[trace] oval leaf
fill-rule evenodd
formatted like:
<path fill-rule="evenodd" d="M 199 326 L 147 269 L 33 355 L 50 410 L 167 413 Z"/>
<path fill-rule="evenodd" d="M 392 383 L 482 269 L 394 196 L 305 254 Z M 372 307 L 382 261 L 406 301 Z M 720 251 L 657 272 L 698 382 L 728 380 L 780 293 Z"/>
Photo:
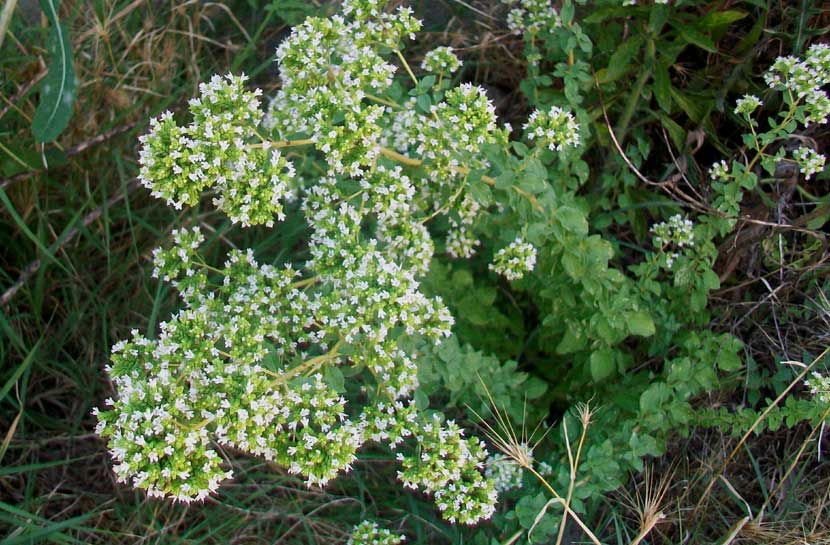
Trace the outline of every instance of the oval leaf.
<path fill-rule="evenodd" d="M 32 128 L 35 138 L 40 142 L 52 142 L 65 129 L 72 115 L 77 85 L 72 59 L 71 46 L 67 29 L 59 20 L 56 0 L 41 0 L 41 6 L 51 25 L 49 49 L 51 56 L 48 72 L 40 84 L 40 100 L 33 118 Z"/>

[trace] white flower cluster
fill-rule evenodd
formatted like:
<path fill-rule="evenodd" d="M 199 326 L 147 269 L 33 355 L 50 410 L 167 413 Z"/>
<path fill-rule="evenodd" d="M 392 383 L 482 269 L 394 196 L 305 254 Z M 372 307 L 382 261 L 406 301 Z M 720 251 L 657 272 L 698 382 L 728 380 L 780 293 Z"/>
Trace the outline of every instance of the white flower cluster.
<path fill-rule="evenodd" d="M 494 482 L 495 489 L 500 493 L 521 488 L 523 484 L 523 469 L 516 462 L 502 454 L 497 454 L 489 456 L 486 462 L 485 475 Z"/>
<path fill-rule="evenodd" d="M 412 97 L 398 107 L 387 106 L 386 114 L 379 143 L 383 146 L 404 154 L 408 153 L 415 142 L 423 121 L 423 116 L 416 111 L 416 98 Z"/>
<path fill-rule="evenodd" d="M 528 138 L 536 141 L 537 145 L 546 146 L 551 151 L 560 151 L 567 147 L 578 146 L 580 142 L 579 127 L 572 114 L 558 107 L 554 106 L 546 111 L 534 110 L 523 127 L 527 132 Z"/>
<path fill-rule="evenodd" d="M 720 160 L 712 165 L 709 170 L 708 174 L 711 179 L 716 181 L 723 182 L 728 181 L 730 177 L 729 168 L 729 164 L 724 160 Z"/>
<path fill-rule="evenodd" d="M 793 157 L 806 179 L 810 179 L 813 175 L 822 171 L 824 167 L 826 159 L 824 155 L 818 153 L 812 148 L 803 146 L 793 151 Z"/>
<path fill-rule="evenodd" d="M 440 186 L 450 186 L 453 180 L 460 176 L 460 167 L 464 165 L 469 168 L 483 168 L 489 165 L 481 156 L 481 148 L 486 144 L 501 142 L 506 144 L 507 132 L 497 127 L 495 109 L 482 87 L 465 83 L 448 91 L 444 101 L 431 107 L 433 118 L 428 120 L 417 136 L 418 144 L 417 153 L 429 161 L 430 178 Z"/>
<path fill-rule="evenodd" d="M 377 523 L 370 521 L 364 521 L 354 527 L 346 545 L 398 545 L 405 540 L 404 536 L 394 534 L 389 530 L 384 528 L 380 528 Z"/>
<path fill-rule="evenodd" d="M 516 34 L 528 33 L 533 34 L 538 34 L 544 31 L 549 31 L 561 25 L 561 20 L 557 11 L 553 8 L 548 0 L 502 0 L 503 4 L 511 7 L 507 17 L 508 28 Z"/>
<path fill-rule="evenodd" d="M 448 75 L 455 73 L 461 67 L 462 62 L 454 53 L 453 47 L 445 46 L 441 46 L 426 53 L 421 64 L 421 69 L 437 74 Z"/>
<path fill-rule="evenodd" d="M 812 395 L 821 403 L 830 404 L 830 377 L 822 375 L 821 373 L 814 371 L 811 377 L 805 381 L 805 386 L 809 388 Z"/>
<path fill-rule="evenodd" d="M 471 195 L 465 195 L 455 214 L 449 218 L 452 229 L 448 234 L 446 241 L 446 248 L 449 255 L 454 258 L 470 258 L 475 253 L 475 249 L 482 243 L 475 236 L 472 227 L 481 210 L 481 206 Z"/>
<path fill-rule="evenodd" d="M 399 453 L 398 458 L 404 468 L 398 475 L 405 487 L 433 494 L 438 507 L 447 521 L 473 524 L 482 519 L 488 518 L 494 513 L 497 494 L 492 482 L 486 479 L 482 474 L 487 453 L 483 441 L 463 438 L 463 431 L 452 420 L 441 426 L 440 417 L 436 414 L 432 419 L 422 422 L 419 429 L 414 430 L 415 437 L 421 446 L 420 453 L 410 456 Z"/>
<path fill-rule="evenodd" d="M 814 44 L 808 49 L 804 61 L 792 56 L 779 57 L 764 77 L 768 85 L 773 89 L 787 92 L 792 101 L 803 101 L 805 109 L 804 123 L 826 124 L 830 111 L 830 99 L 822 88 L 830 82 L 830 44 Z"/>
<path fill-rule="evenodd" d="M 680 249 L 682 251 L 694 247 L 694 223 L 689 219 L 680 214 L 676 214 L 667 221 L 658 223 L 652 226 L 650 230 L 653 235 L 653 245 L 661 251 L 665 253 L 666 263 L 666 268 L 671 269 L 675 260 L 680 257 L 680 252 L 668 252 L 667 249 L 672 248 Z"/>
<path fill-rule="evenodd" d="M 536 264 L 537 252 L 535 247 L 531 244 L 524 241 L 519 236 L 506 247 L 499 250 L 495 255 L 489 269 L 503 276 L 510 281 L 521 279 L 525 273 L 533 270 Z"/>
<path fill-rule="evenodd" d="M 162 198 L 177 208 L 197 204 L 204 190 L 214 186 L 219 196 L 214 201 L 232 220 L 245 226 L 256 224 L 272 225 L 274 217 L 282 218 L 282 200 L 293 188 L 294 168 L 278 151 L 249 145 L 262 115 L 259 106 L 259 91 L 249 92 L 244 90 L 245 76 L 229 76 L 224 77 L 214 76 L 209 83 L 200 85 L 200 97 L 191 100 L 189 107 L 193 120 L 188 126 L 178 126 L 170 111 L 151 121 L 151 131 L 139 139 L 142 145 L 139 157 L 140 166 L 139 179 L 156 197 Z"/>
<path fill-rule="evenodd" d="M 740 115 L 748 116 L 754 112 L 758 107 L 762 105 L 762 101 L 757 96 L 748 94 L 737 100 L 735 110 L 734 108 L 734 113 Z"/>

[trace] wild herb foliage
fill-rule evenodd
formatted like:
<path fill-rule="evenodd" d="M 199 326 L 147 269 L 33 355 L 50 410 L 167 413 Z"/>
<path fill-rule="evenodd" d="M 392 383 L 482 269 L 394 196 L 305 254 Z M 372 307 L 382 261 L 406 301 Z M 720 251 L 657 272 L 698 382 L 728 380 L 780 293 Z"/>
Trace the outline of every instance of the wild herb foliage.
<path fill-rule="evenodd" d="M 830 48 L 814 41 L 819 10 L 754 2 L 724 6 L 691 2 L 504 0 L 499 12 L 494 3 L 456 3 L 465 21 L 477 13 L 499 39 L 474 46 L 463 37 L 480 23 L 441 36 L 448 44 L 420 51 L 422 23 L 408 7 L 377 0 L 318 3 L 274 0 L 230 65 L 185 94 L 194 94 L 182 108 L 156 116 L 140 140 L 138 178 L 151 195 L 170 205 L 128 216 L 135 259 L 152 254 L 150 326 L 115 343 L 106 369 L 115 393 L 94 413 L 98 432 L 107 442 L 118 479 L 140 489 L 136 503 L 203 501 L 199 513 L 236 509 L 234 521 L 273 520 L 252 508 L 268 494 L 248 494 L 244 481 L 305 483 L 317 493 L 357 495 L 364 508 L 340 517 L 308 510 L 309 541 L 396 544 L 408 538 L 430 543 L 439 533 L 456 542 L 562 542 L 574 530 L 590 542 L 678 542 L 689 537 L 654 529 L 666 519 L 659 506 L 668 479 L 640 510 L 638 537 L 620 537 L 618 518 L 604 518 L 613 490 L 636 487 L 652 462 L 705 432 L 739 437 L 738 450 L 750 435 L 788 431 L 820 438 L 830 411 L 823 336 L 803 326 L 811 341 L 792 344 L 786 336 L 803 320 L 825 321 L 827 200 L 825 158 Z M 486 55 L 501 47 L 526 63 L 503 122 L 477 67 L 487 62 Z M 760 318 L 771 349 L 746 325 L 790 290 L 809 303 Z M 761 528 L 779 484 L 770 493 L 753 458 L 763 498 L 757 502 L 743 490 L 746 505 L 760 514 L 746 528 Z M 0 516 L 29 521 L 26 531 L 40 532 L 39 504 L 11 511 L 2 499 Z M 33 427 L 19 398 L 0 452 L 4 456 L 17 427 Z M 2 387 L 5 392 L 38 365 L 34 348 Z M 272 43 L 257 38 L 278 19 L 294 27 Z M 365 520 L 368 503 L 380 517 L 398 520 L 395 533 Z M 17 173 L 42 154 L 14 155 L 2 171 Z M 26 235 L 36 241 L 52 228 L 45 211 Z M 770 480 L 787 484 L 804 446 Z M 113 336 L 110 309 L 93 344 Z M 3 180 L 0 195 L 19 225 L 27 226 L 7 196 Z M 35 112 L 35 131 L 61 132 L 64 122 L 43 126 Z M 38 242 L 51 263 L 62 264 L 50 243 Z M 152 231 L 151 242 L 136 240 L 133 224 Z M 44 306 L 42 288 L 30 297 L 35 314 Z M 266 81 L 269 60 L 275 60 L 279 81 Z M 251 68 L 264 93 L 237 70 Z M 114 329 L 137 321 L 128 308 Z M 441 525 L 437 514 L 475 528 Z M 274 57 L 257 67 L 246 61 L 274 52 Z M 709 484 L 691 518 L 705 511 Z M 708 468 L 704 476 L 714 483 L 724 471 Z M 54 52 L 47 82 L 62 61 Z M 465 430 L 478 424 L 485 442 Z M 197 81 L 223 67 L 183 78 Z M 50 15 L 51 34 L 65 28 Z M 71 99 L 57 117 L 69 119 Z M 34 278 L 42 287 L 52 272 Z"/>
<path fill-rule="evenodd" d="M 747 16 L 747 12 L 713 10 L 693 23 L 683 4 L 622 7 L 610 1 L 578 18 L 575 3 L 565 1 L 559 14 L 531 2 L 508 2 L 510 28 L 523 35 L 528 74 L 521 86 L 531 106 L 547 112 L 569 107 L 581 128 L 578 146 L 559 153 L 515 151 L 540 165 L 506 156 L 490 158 L 499 172 L 496 187 L 516 187 L 535 197 L 533 203 L 507 207 L 499 225 L 527 224 L 526 239 L 538 249 L 534 271 L 511 286 L 512 296 L 534 310 L 534 335 L 523 351 L 536 359 L 535 369 L 548 377 L 555 402 L 567 405 L 599 399 L 575 464 L 573 458 L 577 408 L 567 411 L 546 459 L 555 469 L 553 477 L 522 493 L 514 511 L 506 511 L 500 522 L 508 533 L 517 523 L 542 541 L 557 532 L 562 540 L 561 510 L 548 503 L 560 501 L 585 514 L 590 501 L 620 486 L 631 472 L 642 472 L 645 458 L 665 454 L 668 438 L 687 435 L 698 425 L 745 431 L 762 416 L 753 405 L 732 414 L 726 409 L 700 411 L 695 398 L 712 391 L 724 396 L 742 386 L 734 379 L 743 374 L 743 343 L 734 335 L 712 331 L 709 298 L 722 282 L 715 269 L 720 245 L 746 216 L 741 204 L 747 192 L 765 198 L 771 182 L 783 171 L 800 173 L 804 181 L 823 169 L 824 159 L 809 142 L 793 149 L 792 141 L 826 123 L 826 44 L 811 45 L 802 57 L 779 57 L 764 72 L 764 100 L 747 93 L 728 108 L 744 131 L 737 148 L 720 147 L 730 160 L 719 160 L 705 173 L 685 169 L 671 181 L 652 182 L 641 173 L 653 147 L 642 127 L 631 125 L 638 111 L 647 111 L 647 121 L 662 125 L 666 144 L 685 150 L 681 115 L 709 130 L 715 105 L 675 87 L 667 72 L 686 48 L 716 51 L 714 42 L 729 24 Z M 772 406 L 768 429 L 804 421 L 821 422 L 827 416 L 819 398 L 789 398 L 780 409 Z M 623 247 L 616 236 L 620 229 L 633 230 L 634 238 Z M 605 142 L 613 157 L 597 158 L 597 149 Z M 671 201 L 640 186 L 644 183 L 669 194 Z M 589 163 L 606 162 L 601 172 L 589 172 Z M 636 250 L 634 259 L 622 252 L 625 246 Z M 657 111 L 647 107 L 649 98 L 657 101 Z M 812 379 L 811 390 L 819 390 L 820 379 Z M 609 123 L 609 114 L 619 120 L 615 128 Z M 625 39 L 614 31 L 631 30 Z M 634 143 L 622 147 L 627 135 Z M 510 442 L 510 432 L 499 435 Z M 824 215 L 814 226 L 828 221 Z"/>
<path fill-rule="evenodd" d="M 260 91 L 246 91 L 243 77 L 214 77 L 190 103 L 191 123 L 180 126 L 169 113 L 161 116 L 143 139 L 141 180 L 156 195 L 177 208 L 198 203 L 206 189 L 215 192 L 213 203 L 236 224 L 273 226 L 285 217 L 284 207 L 297 200 L 309 226 L 309 261 L 280 269 L 258 264 L 251 252 L 231 252 L 223 270 L 207 264 L 198 254 L 203 235 L 196 229 L 174 232 L 174 247 L 155 253 L 156 274 L 177 287 L 187 308 L 162 325 L 162 337 L 152 341 L 134 332 L 133 340 L 116 346 L 110 371 L 119 389 L 111 409 L 100 413 L 99 432 L 109 438 L 120 477 L 154 494 L 183 500 L 202 499 L 229 476 L 211 446 L 212 441 L 273 459 L 313 484 L 323 484 L 351 466 L 365 441 L 381 441 L 394 450 L 411 436 L 421 454 L 398 454 L 403 485 L 430 493 L 447 520 L 474 523 L 493 514 L 497 488 L 506 490 L 511 479 L 481 474 L 487 453 L 481 441 L 467 438 L 454 422 L 424 412 L 437 383 L 451 393 L 450 404 L 471 403 L 482 373 L 504 377 L 484 394 L 509 416 L 518 417 L 520 405 L 543 394 L 542 384 L 518 397 L 512 388 L 527 381 L 514 368 L 467 349 L 435 347 L 455 323 L 442 298 L 421 292 L 419 277 L 442 273 L 432 262 L 436 250 L 458 260 L 490 254 L 488 269 L 512 283 L 511 290 L 538 313 L 531 350 L 570 365 L 547 365 L 553 397 L 569 402 L 601 393 L 605 402 L 591 431 L 583 419 L 585 455 L 580 466 L 560 463 L 568 432 L 543 461 L 532 458 L 530 445 L 523 446 L 524 468 L 542 461 L 554 471 L 546 485 L 552 490 L 581 482 L 575 499 L 585 500 L 619 487 L 628 471 L 642 471 L 644 457 L 664 454 L 668 437 L 706 420 L 694 417 L 693 399 L 701 393 L 727 387 L 723 379 L 741 369 L 739 339 L 709 330 L 708 295 L 721 284 L 715 271 L 716 243 L 736 226 L 743 192 L 757 187 L 756 162 L 771 174 L 787 159 L 807 177 L 823 168 L 823 158 L 810 148 L 768 151 L 802 125 L 826 122 L 827 47 L 812 46 L 805 60 L 779 58 L 765 78 L 771 89 L 784 92 L 784 110 L 764 133 L 752 117 L 763 101 L 747 94 L 734 106 L 749 130 L 743 142 L 757 153 L 742 160 L 716 162 L 709 172 L 710 189 L 691 217 L 679 213 L 651 225 L 651 246 L 636 263 L 620 264 L 616 245 L 591 228 L 593 215 L 611 207 L 580 196 L 590 174 L 585 155 L 595 137 L 582 101 L 595 79 L 587 76 L 593 47 L 567 2 L 561 15 L 541 3 L 520 3 L 509 12 L 510 29 L 524 33 L 529 72 L 524 88 L 535 109 L 522 126 L 526 143 L 510 142 L 482 88 L 450 79 L 462 63 L 447 46 L 426 53 L 421 68 L 429 74 L 418 80 L 401 51 L 421 25 L 408 8 L 388 11 L 378 1 L 346 1 L 340 16 L 306 18 L 277 49 L 282 85 L 265 113 L 260 106 Z M 658 41 L 670 8 L 656 4 L 649 12 L 647 39 Z M 366 382 L 356 406 L 343 396 L 344 369 L 352 379 Z M 565 83 L 561 92 L 551 92 L 552 79 L 537 74 L 560 54 L 554 73 Z M 299 171 L 285 151 L 317 160 Z M 661 363 L 655 368 L 635 370 L 645 355 Z M 535 499 L 529 494 L 518 503 L 517 514 Z M 622 62 L 620 48 L 612 55 L 610 68 Z M 607 85 L 616 78 L 606 72 L 596 80 Z M 627 123 L 634 110 L 627 105 L 622 114 Z M 396 79 L 395 60 L 407 74 Z M 440 220 L 448 229 L 429 228 Z"/>
<path fill-rule="evenodd" d="M 251 251 L 231 251 L 222 269 L 207 264 L 198 252 L 204 238 L 198 228 L 174 231 L 172 247 L 154 252 L 155 274 L 177 288 L 186 308 L 161 324 L 158 340 L 138 334 L 114 347 L 110 372 L 118 392 L 100 412 L 97 432 L 108 438 L 119 478 L 153 495 L 185 501 L 202 500 L 230 476 L 212 445 L 216 443 L 275 460 L 313 485 L 323 485 L 353 464 L 359 448 L 368 441 L 381 442 L 393 450 L 410 437 L 417 443 L 416 454 L 398 453 L 402 485 L 431 494 L 447 520 L 472 524 L 492 514 L 496 497 L 494 486 L 482 473 L 486 451 L 483 444 L 437 413 L 427 414 L 412 399 L 418 385 L 417 352 L 401 348 L 418 340 L 433 344 L 450 335 L 453 319 L 440 298 L 423 295 L 417 277 L 427 272 L 435 247 L 426 224 L 438 216 L 448 216 L 453 229 L 445 241 L 449 254 L 469 257 L 480 242 L 474 234 L 477 222 L 487 213 L 467 185 L 501 185 L 480 172 L 491 166 L 482 148 L 506 149 L 506 130 L 497 126 L 493 106 L 480 87 L 438 81 L 434 75 L 417 81 L 401 52 L 403 42 L 421 27 L 407 7 L 386 13 L 383 2 L 361 0 L 343 3 L 343 16 L 307 18 L 276 51 L 283 83 L 265 118 L 256 91 L 246 91 L 243 77 L 214 77 L 188 105 L 192 121 L 182 126 L 167 112 L 154 122 L 142 141 L 140 180 L 155 195 L 177 208 L 197 204 L 205 190 L 215 190 L 214 204 L 241 227 L 283 220 L 283 204 L 298 197 L 310 230 L 309 259 L 298 268 L 260 265 Z M 527 125 L 538 145 L 558 150 L 577 144 L 577 126 L 566 112 L 553 109 L 533 115 Z M 420 121 L 417 126 L 395 125 L 399 107 L 390 99 L 396 67 L 383 59 L 395 53 L 412 80 Z M 519 237 L 494 256 L 493 270 L 514 281 L 534 268 L 537 250 Z M 280 150 L 312 147 L 320 156 L 322 175 L 300 174 Z M 429 56 L 433 71 L 443 75 L 460 66 L 446 48 Z M 364 384 L 355 409 L 342 395 L 344 371 Z M 416 156 L 380 145 L 384 133 L 389 141 L 413 143 Z M 539 171 L 538 152 L 524 149 L 523 165 Z M 541 207 L 533 195 L 513 186 L 518 195 Z"/>

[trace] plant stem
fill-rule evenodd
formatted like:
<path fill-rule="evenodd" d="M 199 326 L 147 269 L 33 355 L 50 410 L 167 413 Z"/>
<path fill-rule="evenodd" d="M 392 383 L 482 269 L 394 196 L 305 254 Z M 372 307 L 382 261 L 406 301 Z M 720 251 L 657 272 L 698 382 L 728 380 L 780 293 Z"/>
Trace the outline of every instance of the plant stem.
<path fill-rule="evenodd" d="M 339 356 L 339 350 L 345 342 L 341 338 L 327 353 L 314 357 L 308 360 L 280 375 L 279 378 L 272 382 L 273 385 L 278 385 L 307 371 L 318 367 L 324 363 L 333 359 Z"/>
<path fill-rule="evenodd" d="M 291 288 L 302 288 L 310 286 L 315 284 L 321 280 L 320 276 L 316 276 L 306 279 L 300 280 L 291 284 Z"/>
<path fill-rule="evenodd" d="M 417 87 L 418 81 L 408 63 L 402 54 L 400 50 L 395 50 L 395 52 L 400 61 L 412 80 Z"/>
<path fill-rule="evenodd" d="M 416 167 L 423 164 L 423 160 L 419 159 L 415 159 L 408 157 L 388 148 L 382 147 L 379 152 L 386 157 L 410 166 Z M 514 191 L 526 198 L 537 211 L 542 211 L 543 207 L 538 202 L 535 196 L 523 190 L 516 186 L 511 186 Z M 481 175 L 481 181 L 490 186 L 495 186 L 496 182 L 494 178 L 486 175 Z M 451 168 L 457 172 L 466 175 L 472 171 L 467 167 L 459 166 Z"/>
<path fill-rule="evenodd" d="M 254 148 L 259 148 L 264 146 L 264 142 L 268 142 L 270 148 L 275 148 L 277 149 L 291 147 L 295 147 L 314 144 L 315 141 L 312 139 L 301 139 L 290 141 L 291 140 L 274 141 L 263 138 L 263 143 L 253 144 L 248 146 Z"/>
<path fill-rule="evenodd" d="M 398 104 L 389 100 L 368 93 L 364 96 L 367 98 L 378 103 L 397 109 L 401 109 L 401 106 Z"/>

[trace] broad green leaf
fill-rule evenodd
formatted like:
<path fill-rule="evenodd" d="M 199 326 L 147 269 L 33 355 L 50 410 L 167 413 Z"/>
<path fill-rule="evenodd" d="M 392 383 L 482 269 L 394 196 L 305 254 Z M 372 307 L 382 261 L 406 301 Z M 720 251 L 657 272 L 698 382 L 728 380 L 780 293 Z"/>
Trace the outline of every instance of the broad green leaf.
<path fill-rule="evenodd" d="M 610 349 L 603 349 L 592 352 L 589 362 L 590 371 L 592 378 L 595 382 L 600 382 L 611 376 L 616 371 L 616 364 L 614 356 L 614 351 Z"/>
<path fill-rule="evenodd" d="M 655 412 L 670 398 L 671 394 L 669 387 L 664 382 L 656 382 L 643 392 L 640 397 L 640 410 L 646 414 Z"/>
<path fill-rule="evenodd" d="M 59 22 L 57 0 L 41 0 L 41 7 L 51 25 L 49 49 L 51 58 L 47 74 L 40 84 L 40 100 L 33 117 L 32 127 L 35 138 L 40 142 L 53 142 L 66 127 L 72 115 L 77 87 L 77 82 L 73 65 L 71 46 L 67 29 Z"/>
<path fill-rule="evenodd" d="M 678 25 L 680 37 L 687 42 L 710 52 L 717 53 L 717 47 L 710 37 L 699 31 L 687 25 Z"/>
<path fill-rule="evenodd" d="M 631 62 L 641 50 L 643 43 L 643 35 L 636 35 L 631 37 L 620 45 L 612 55 L 611 54 L 603 83 L 613 81 L 625 74 L 631 67 Z"/>
<path fill-rule="evenodd" d="M 427 94 L 422 94 L 417 97 L 416 102 L 417 106 L 422 112 L 428 114 L 431 112 L 431 108 L 432 102 L 430 96 Z"/>
<path fill-rule="evenodd" d="M 512 186 L 514 182 L 515 178 L 514 174 L 511 170 L 507 170 L 495 178 L 495 187 L 498 189 L 506 189 Z"/>
<path fill-rule="evenodd" d="M 583 213 L 579 210 L 575 208 L 567 206 L 562 206 L 555 211 L 555 215 L 557 219 L 564 228 L 578 234 L 587 234 L 588 230 L 588 223 Z"/>
<path fill-rule="evenodd" d="M 653 335 L 655 332 L 655 325 L 651 317 L 648 313 L 642 311 L 638 311 L 628 315 L 627 322 L 631 334 L 646 337 Z"/>
<path fill-rule="evenodd" d="M 725 346 L 719 350 L 717 358 L 717 364 L 720 369 L 726 372 L 732 372 L 737 371 L 742 368 L 742 363 L 741 359 L 733 348 L 732 346 Z"/>
<path fill-rule="evenodd" d="M 345 379 L 341 370 L 337 367 L 333 365 L 329 365 L 324 368 L 323 376 L 325 383 L 338 393 L 345 393 Z"/>
<path fill-rule="evenodd" d="M 414 400 L 416 405 L 419 410 L 425 410 L 429 408 L 429 398 L 423 390 L 419 388 L 414 393 Z"/>
<path fill-rule="evenodd" d="M 566 354 L 576 352 L 584 348 L 586 341 L 584 334 L 583 335 L 584 329 L 573 324 L 568 324 L 565 334 L 557 346 L 555 351 L 559 354 Z"/>
<path fill-rule="evenodd" d="M 560 12 L 560 16 L 562 23 L 566 27 L 570 25 L 573 20 L 575 12 L 575 6 L 571 0 L 565 0 L 565 1 Z"/>

